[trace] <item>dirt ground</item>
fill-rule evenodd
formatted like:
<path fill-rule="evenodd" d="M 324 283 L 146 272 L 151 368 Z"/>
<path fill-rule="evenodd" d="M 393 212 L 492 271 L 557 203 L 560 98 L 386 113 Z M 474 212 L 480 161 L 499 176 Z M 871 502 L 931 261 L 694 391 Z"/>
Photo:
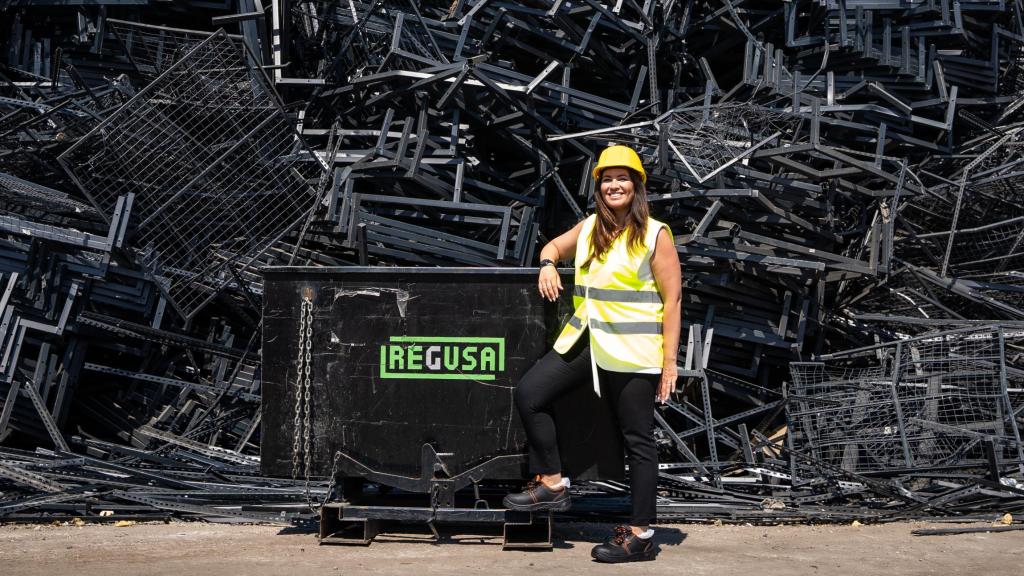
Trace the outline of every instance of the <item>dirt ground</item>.
<path fill-rule="evenodd" d="M 423 576 L 484 573 L 488 575 L 533 573 L 572 574 L 584 569 L 588 574 L 744 575 L 765 574 L 776 576 L 815 574 L 894 576 L 926 574 L 992 576 L 1020 574 L 1024 565 L 1024 531 L 943 536 L 911 536 L 913 528 L 953 526 L 949 524 L 909 523 L 861 526 L 752 526 L 670 525 L 658 527 L 656 535 L 661 550 L 657 561 L 615 566 L 595 564 L 589 557 L 590 547 L 605 536 L 608 526 L 592 524 L 558 524 L 555 551 L 502 551 L 500 537 L 452 534 L 449 541 L 439 544 L 422 534 L 385 534 L 368 547 L 318 546 L 315 535 L 273 526 L 175 522 L 170 524 L 148 523 L 124 527 L 108 525 L 62 526 L 0 525 L 0 573 L 10 576 L 73 574 L 77 576 L 122 574 L 244 576 L 316 574 L 413 574 Z"/>

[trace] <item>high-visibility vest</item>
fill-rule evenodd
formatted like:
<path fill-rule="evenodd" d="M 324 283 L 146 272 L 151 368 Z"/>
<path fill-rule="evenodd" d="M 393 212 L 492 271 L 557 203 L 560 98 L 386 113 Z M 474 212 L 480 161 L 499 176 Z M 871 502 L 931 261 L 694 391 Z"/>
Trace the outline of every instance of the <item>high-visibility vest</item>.
<path fill-rule="evenodd" d="M 658 234 L 663 227 L 672 236 L 667 224 L 649 218 L 643 245 L 637 250 L 629 251 L 628 232 L 623 231 L 614 241 L 602 261 L 592 260 L 589 269 L 580 269 L 590 253 L 590 238 L 596 224 L 596 215 L 592 215 L 585 220 L 577 242 L 575 260 L 574 313 L 562 330 L 553 348 L 561 354 L 567 353 L 586 328 L 589 328 L 591 356 L 596 365 L 608 371 L 659 373 L 664 362 L 662 326 L 664 306 L 651 269 L 651 259 Z M 595 368 L 595 389 L 599 393 Z"/>

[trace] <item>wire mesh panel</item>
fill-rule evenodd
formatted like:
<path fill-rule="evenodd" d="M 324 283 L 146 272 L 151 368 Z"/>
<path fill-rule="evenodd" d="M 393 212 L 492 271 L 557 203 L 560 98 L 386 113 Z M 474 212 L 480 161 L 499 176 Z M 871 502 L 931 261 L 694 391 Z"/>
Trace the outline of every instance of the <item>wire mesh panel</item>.
<path fill-rule="evenodd" d="M 1024 216 L 971 229 L 963 229 L 956 231 L 956 241 L 950 254 L 949 269 L 951 273 L 960 276 L 1009 267 L 1017 268 L 1021 265 L 1024 254 Z M 909 261 L 927 266 L 941 264 L 949 234 L 947 232 L 920 235 L 907 241 L 908 246 L 901 246 L 901 254 Z"/>
<path fill-rule="evenodd" d="M 747 103 L 718 105 L 713 109 L 704 107 L 675 110 L 664 126 L 668 131 L 670 146 L 691 173 L 701 181 L 705 180 L 764 144 L 778 132 L 790 132 L 799 121 L 798 117 Z"/>
<path fill-rule="evenodd" d="M 106 24 L 114 34 L 128 59 L 132 62 L 140 74 L 151 79 L 165 71 L 209 37 L 211 32 L 170 28 L 139 23 L 108 19 Z"/>
<path fill-rule="evenodd" d="M 1017 270 L 977 275 L 972 278 L 978 292 L 984 296 L 1015 307 L 1024 311 L 1024 274 Z"/>
<path fill-rule="evenodd" d="M 929 269 L 906 265 L 892 272 L 886 283 L 886 291 L 877 291 L 857 303 L 855 311 L 850 315 L 860 320 L 871 318 L 891 323 L 911 318 L 919 320 L 918 326 L 931 325 L 933 330 L 942 325 L 961 326 L 966 324 L 965 319 L 978 319 L 996 316 L 1009 320 L 1024 319 L 1024 288 L 1020 275 L 1015 271 L 978 275 L 970 279 L 954 279 L 942 278 Z M 898 328 L 900 334 L 925 334 L 905 324 Z M 986 324 L 992 321 L 970 320 L 976 324 Z"/>
<path fill-rule="evenodd" d="M 61 222 L 61 216 L 79 219 L 87 217 L 97 217 L 96 211 L 89 205 L 77 201 L 62 192 L 0 172 L 0 213 L 21 214 L 30 216 L 34 219 Z"/>
<path fill-rule="evenodd" d="M 998 327 L 987 326 L 918 337 L 851 353 L 832 354 L 826 362 L 803 362 L 790 364 L 793 384 L 788 411 L 794 447 L 824 462 L 854 472 L 890 471 L 896 469 L 952 466 L 983 462 L 986 441 L 993 440 L 1000 460 L 1021 462 L 1022 454 L 1013 409 L 1007 392 L 1002 330 Z"/>
<path fill-rule="evenodd" d="M 198 45 L 109 118 L 60 156 L 61 164 L 100 211 L 108 214 L 119 195 L 135 192 L 138 224 L 133 243 L 143 264 L 154 274 L 169 278 L 168 297 L 183 315 L 191 316 L 232 279 L 226 263 L 211 256 L 213 250 L 228 249 L 249 259 L 259 255 L 271 242 L 295 226 L 313 205 L 315 193 L 300 170 L 301 142 L 263 72 L 254 66 L 243 44 L 219 31 Z"/>

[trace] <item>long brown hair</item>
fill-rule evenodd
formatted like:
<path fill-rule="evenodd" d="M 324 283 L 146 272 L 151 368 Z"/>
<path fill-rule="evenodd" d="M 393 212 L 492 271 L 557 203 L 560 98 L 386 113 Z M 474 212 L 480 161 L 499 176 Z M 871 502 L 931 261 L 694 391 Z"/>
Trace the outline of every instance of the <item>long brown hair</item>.
<path fill-rule="evenodd" d="M 630 252 L 638 251 L 643 248 L 649 214 L 649 209 L 645 186 L 642 178 L 638 172 L 626 167 L 634 187 L 634 196 L 627 216 L 624 230 L 617 227 L 613 211 L 607 205 L 600 188 L 602 173 L 595 183 L 595 197 L 597 212 L 596 222 L 590 238 L 590 249 L 588 257 L 581 267 L 587 269 L 594 260 L 602 261 L 616 238 L 625 231 L 628 233 L 628 245 Z"/>

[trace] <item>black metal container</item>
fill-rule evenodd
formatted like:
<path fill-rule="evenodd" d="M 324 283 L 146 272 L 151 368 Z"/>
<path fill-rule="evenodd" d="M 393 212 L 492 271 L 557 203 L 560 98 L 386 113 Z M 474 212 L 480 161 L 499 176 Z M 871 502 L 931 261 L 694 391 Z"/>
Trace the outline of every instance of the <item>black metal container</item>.
<path fill-rule="evenodd" d="M 262 473 L 281 476 L 305 475 L 308 427 L 309 474 L 363 477 L 405 489 L 430 491 L 430 479 L 461 479 L 453 489 L 481 479 L 517 479 L 525 476 L 525 436 L 514 408 L 512 390 L 521 376 L 548 350 L 571 311 L 571 272 L 562 271 L 566 289 L 558 303 L 547 303 L 538 295 L 534 269 L 456 268 L 390 268 L 368 267 L 324 268 L 275 267 L 265 270 L 263 354 Z M 577 478 L 622 478 L 621 444 L 609 410 L 588 385 L 582 385 L 559 401 L 555 408 L 565 473 Z M 305 357 L 309 365 L 308 403 L 303 379 Z M 300 343 L 309 342 L 309 354 L 300 353 Z"/>

